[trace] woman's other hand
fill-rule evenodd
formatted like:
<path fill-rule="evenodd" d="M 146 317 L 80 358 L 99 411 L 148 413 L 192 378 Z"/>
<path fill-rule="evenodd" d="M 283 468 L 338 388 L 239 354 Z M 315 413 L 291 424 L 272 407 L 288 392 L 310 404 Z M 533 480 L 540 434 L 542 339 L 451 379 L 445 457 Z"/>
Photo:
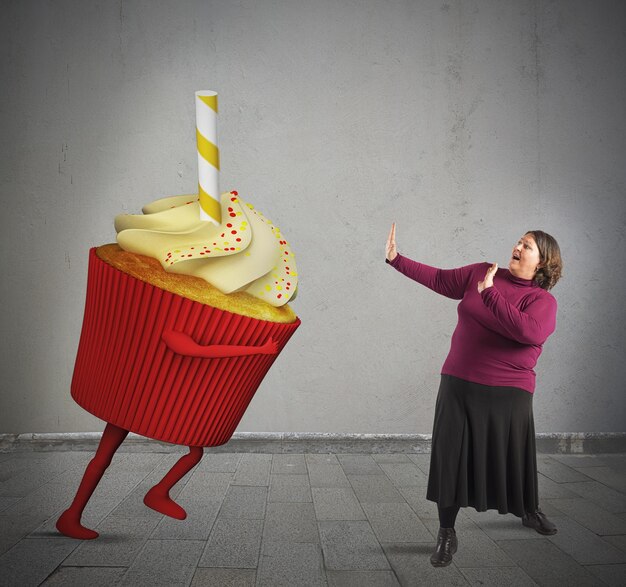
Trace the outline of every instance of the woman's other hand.
<path fill-rule="evenodd" d="M 392 223 L 392 225 L 388 238 L 386 245 L 386 257 L 390 262 L 394 260 L 398 253 L 397 252 L 395 237 L 395 223 Z"/>
<path fill-rule="evenodd" d="M 493 279 L 497 271 L 498 267 L 497 263 L 493 263 L 487 271 L 484 280 L 479 282 L 477 287 L 480 294 L 483 290 L 493 286 Z"/>

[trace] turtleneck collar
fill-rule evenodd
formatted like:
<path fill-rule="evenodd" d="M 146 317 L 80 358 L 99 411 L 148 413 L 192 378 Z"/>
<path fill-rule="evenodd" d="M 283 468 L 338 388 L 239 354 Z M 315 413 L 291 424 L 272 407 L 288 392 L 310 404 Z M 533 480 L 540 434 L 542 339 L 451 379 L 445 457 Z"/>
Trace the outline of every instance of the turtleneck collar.
<path fill-rule="evenodd" d="M 505 274 L 507 279 L 513 283 L 517 285 L 529 287 L 536 287 L 539 285 L 532 279 L 525 279 L 515 276 L 507 269 Z"/>

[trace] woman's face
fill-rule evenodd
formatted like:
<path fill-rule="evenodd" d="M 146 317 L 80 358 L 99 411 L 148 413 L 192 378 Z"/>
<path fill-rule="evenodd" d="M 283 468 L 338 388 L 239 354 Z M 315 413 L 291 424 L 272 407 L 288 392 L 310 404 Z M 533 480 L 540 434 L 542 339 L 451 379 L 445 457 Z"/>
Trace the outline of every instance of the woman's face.
<path fill-rule="evenodd" d="M 515 276 L 524 279 L 533 279 L 537 269 L 540 265 L 540 255 L 535 241 L 532 235 L 526 233 L 518 242 L 513 249 L 512 255 L 509 264 L 509 270 Z"/>

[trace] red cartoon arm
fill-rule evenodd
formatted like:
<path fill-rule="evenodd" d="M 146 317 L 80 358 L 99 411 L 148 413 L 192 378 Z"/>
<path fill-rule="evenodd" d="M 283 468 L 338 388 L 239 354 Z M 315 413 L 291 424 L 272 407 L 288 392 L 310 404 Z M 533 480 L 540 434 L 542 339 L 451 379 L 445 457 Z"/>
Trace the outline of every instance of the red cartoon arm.
<path fill-rule="evenodd" d="M 163 332 L 162 339 L 171 350 L 181 355 L 194 357 L 209 358 L 225 358 L 243 356 L 258 354 L 277 354 L 278 350 L 276 342 L 271 338 L 264 344 L 260 346 L 226 345 L 215 345 L 203 346 L 198 344 L 188 335 L 184 333 L 171 330 L 167 330 Z"/>

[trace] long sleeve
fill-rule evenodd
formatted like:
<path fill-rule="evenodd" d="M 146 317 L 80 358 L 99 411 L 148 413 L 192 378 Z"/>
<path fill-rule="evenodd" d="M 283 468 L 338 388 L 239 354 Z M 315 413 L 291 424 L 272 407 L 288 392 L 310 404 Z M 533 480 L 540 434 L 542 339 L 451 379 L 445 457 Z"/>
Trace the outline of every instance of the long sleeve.
<path fill-rule="evenodd" d="M 409 278 L 425 286 L 439 294 L 454 299 L 462 299 L 467 285 L 467 281 L 472 272 L 473 265 L 463 267 L 454 269 L 441 269 L 429 266 L 412 260 L 402 255 L 398 254 L 393 261 L 386 260 L 386 262 Z"/>
<path fill-rule="evenodd" d="M 543 344 L 550 334 L 555 331 L 557 305 L 556 300 L 549 294 L 540 296 L 529 304 L 523 311 L 517 308 L 506 300 L 495 286 L 483 290 L 481 297 L 484 304 L 494 315 L 502 329 L 502 334 L 520 343 L 536 345 Z"/>

